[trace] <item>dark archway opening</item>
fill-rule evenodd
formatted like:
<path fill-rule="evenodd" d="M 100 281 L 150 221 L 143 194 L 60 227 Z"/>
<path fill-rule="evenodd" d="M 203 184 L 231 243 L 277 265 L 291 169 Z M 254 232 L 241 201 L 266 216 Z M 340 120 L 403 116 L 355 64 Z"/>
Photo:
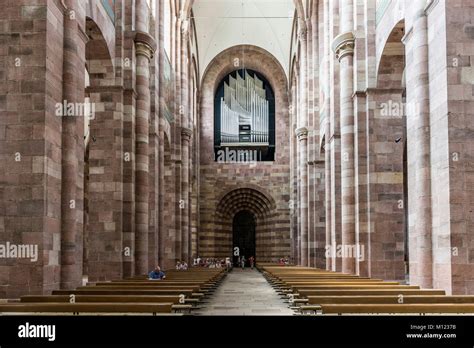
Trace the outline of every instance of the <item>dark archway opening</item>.
<path fill-rule="evenodd" d="M 237 265 L 239 257 L 244 256 L 246 260 L 246 265 L 249 265 L 248 259 L 252 256 L 255 258 L 256 246 L 256 240 L 255 236 L 256 228 L 256 221 L 254 216 L 251 212 L 243 210 L 239 212 L 234 216 L 233 223 L 233 248 L 234 252 L 238 247 L 238 253 L 233 252 L 233 259 L 234 265 Z"/>

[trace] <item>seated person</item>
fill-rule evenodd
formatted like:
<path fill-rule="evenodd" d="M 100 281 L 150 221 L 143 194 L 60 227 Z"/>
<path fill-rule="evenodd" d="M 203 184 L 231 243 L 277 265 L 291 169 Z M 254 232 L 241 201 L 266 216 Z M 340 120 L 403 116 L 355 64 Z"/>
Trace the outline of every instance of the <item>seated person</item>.
<path fill-rule="evenodd" d="M 186 270 L 188 269 L 188 265 L 186 261 L 182 261 L 181 264 L 181 270 Z"/>
<path fill-rule="evenodd" d="M 149 279 L 152 280 L 161 280 L 166 278 L 166 276 L 164 272 L 160 270 L 162 269 L 157 265 L 154 271 L 151 271 L 149 274 Z"/>
<path fill-rule="evenodd" d="M 176 270 L 181 270 L 182 268 L 181 269 L 182 265 L 181 267 L 181 262 L 179 261 L 177 261 L 176 266 L 175 265 Z"/>

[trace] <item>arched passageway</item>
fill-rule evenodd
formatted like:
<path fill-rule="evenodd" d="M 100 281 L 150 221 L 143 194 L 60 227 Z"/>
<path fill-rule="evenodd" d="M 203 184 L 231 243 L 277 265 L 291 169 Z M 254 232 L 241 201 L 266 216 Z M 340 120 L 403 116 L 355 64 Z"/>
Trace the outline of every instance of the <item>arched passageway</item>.
<path fill-rule="evenodd" d="M 256 243 L 255 245 L 256 237 L 256 223 L 254 215 L 249 211 L 244 210 L 239 212 L 234 216 L 233 221 L 233 242 L 232 244 L 234 253 L 233 254 L 233 260 L 235 265 L 238 260 L 238 257 L 244 257 L 248 264 L 249 258 L 256 255 Z"/>

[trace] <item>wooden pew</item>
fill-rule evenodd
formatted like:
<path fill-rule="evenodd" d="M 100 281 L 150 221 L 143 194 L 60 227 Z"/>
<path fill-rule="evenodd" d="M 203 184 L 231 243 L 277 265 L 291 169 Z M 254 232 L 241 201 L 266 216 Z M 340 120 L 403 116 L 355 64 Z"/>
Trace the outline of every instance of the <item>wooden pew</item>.
<path fill-rule="evenodd" d="M 190 290 L 184 289 L 173 290 L 167 289 L 141 289 L 137 290 L 133 289 L 115 289 L 101 288 L 97 287 L 97 289 L 88 288 L 84 289 L 68 290 L 56 290 L 52 291 L 52 295 L 68 295 L 72 294 L 77 295 L 85 294 L 90 295 L 179 295 L 183 294 L 187 297 L 194 297 L 194 293 Z"/>
<path fill-rule="evenodd" d="M 361 279 L 353 278 L 349 279 L 341 278 L 319 279 L 317 278 L 315 279 L 308 279 L 304 280 L 298 279 L 294 280 L 290 279 L 287 279 L 279 281 L 279 283 L 284 284 L 312 284 L 337 282 L 350 283 L 390 283 L 394 285 L 399 284 L 399 282 L 387 282 L 382 280 L 376 279 Z"/>
<path fill-rule="evenodd" d="M 183 299 L 181 296 L 173 295 L 95 295 L 84 295 L 74 295 L 73 299 L 75 303 L 89 302 L 110 303 L 108 302 L 127 303 L 138 303 L 142 302 L 151 303 L 155 302 L 158 303 L 163 303 L 170 302 L 174 304 L 194 304 L 198 302 L 198 299 L 186 298 Z M 63 302 L 71 302 L 71 295 L 29 295 L 21 297 L 20 301 L 25 303 L 56 302 L 60 303 Z"/>
<path fill-rule="evenodd" d="M 103 282 L 92 284 L 86 286 L 107 287 L 116 287 L 131 288 L 135 287 L 152 288 L 167 288 L 171 287 L 182 288 L 186 288 L 193 287 L 195 292 L 200 291 L 204 293 L 210 293 L 214 291 L 217 285 L 210 285 L 205 283 L 187 282 L 180 283 L 174 282 L 158 282 L 150 281 L 148 282 Z"/>
<path fill-rule="evenodd" d="M 397 282 L 384 282 L 382 281 L 378 282 L 372 281 L 374 282 L 364 281 L 354 281 L 348 282 L 341 280 L 335 281 L 332 280 L 328 281 L 318 281 L 298 282 L 294 282 L 290 281 L 283 284 L 280 286 L 297 287 L 303 287 L 322 286 L 326 285 L 329 286 L 333 285 L 338 286 L 336 285 L 351 286 L 365 285 L 374 286 L 405 286 L 407 285 L 402 285 Z"/>
<path fill-rule="evenodd" d="M 304 301 L 300 302 L 304 304 L 297 309 L 302 313 L 316 313 L 321 310 L 320 305 L 325 304 L 393 304 L 397 305 L 402 304 L 461 304 L 463 303 L 474 304 L 474 296 L 466 295 L 445 296 L 441 295 L 406 295 L 372 296 L 310 296 Z"/>
<path fill-rule="evenodd" d="M 202 281 L 201 283 L 195 282 L 185 282 L 181 283 L 173 282 L 156 282 L 150 281 L 148 282 L 102 282 L 93 284 L 89 284 L 86 286 L 100 286 L 104 287 L 111 286 L 134 287 L 161 287 L 165 286 L 170 287 L 196 287 L 201 288 L 212 289 L 213 287 L 212 285 L 208 285 Z"/>
<path fill-rule="evenodd" d="M 277 292 L 292 292 L 297 291 L 300 289 L 318 289 L 341 288 L 349 289 L 362 288 L 417 288 L 414 286 L 401 285 L 396 282 L 336 282 L 329 282 L 305 283 L 295 283 L 289 282 L 278 286 Z"/>
<path fill-rule="evenodd" d="M 449 304 L 444 303 L 442 304 L 437 303 L 433 304 L 320 304 L 322 314 L 433 314 L 446 313 L 461 314 L 474 313 L 474 304 L 457 304 L 459 303 Z"/>
<path fill-rule="evenodd" d="M 225 269 L 215 271 L 213 270 L 201 270 L 198 268 L 193 268 L 186 271 L 181 271 L 169 270 L 165 271 L 166 276 L 165 280 L 178 280 L 185 279 L 200 280 L 206 280 L 217 281 L 223 278 L 227 273 Z M 125 281 L 137 281 L 148 280 L 148 275 L 141 275 L 133 277 L 122 279 Z"/>
<path fill-rule="evenodd" d="M 378 285 L 355 284 L 351 285 L 313 285 L 291 286 L 292 290 L 299 292 L 307 290 L 355 290 L 359 289 L 364 290 L 362 289 L 372 290 L 395 289 L 393 290 L 401 289 L 399 290 L 408 289 L 415 290 L 420 289 L 419 286 L 399 285 L 384 285 L 382 284 Z"/>
<path fill-rule="evenodd" d="M 356 275 L 340 274 L 335 273 L 327 274 L 300 274 L 296 273 L 298 274 L 272 274 L 271 276 L 278 279 L 312 279 L 319 278 L 323 279 L 330 278 L 345 278 L 352 279 L 350 278 L 367 279 L 371 279 L 368 277 L 361 277 Z"/>
<path fill-rule="evenodd" d="M 323 270 L 310 270 L 306 268 L 298 268 L 264 267 L 263 271 L 266 278 L 279 292 L 287 297 L 292 305 L 299 304 L 303 306 L 295 307 L 303 312 L 308 310 L 331 314 L 336 313 L 387 313 L 391 314 L 398 313 L 472 313 L 470 306 L 474 306 L 474 296 L 446 296 L 444 290 L 424 290 L 416 286 L 402 285 L 397 282 L 389 282 L 378 279 L 372 279 L 340 274 Z M 461 308 L 466 305 L 466 309 Z"/>
<path fill-rule="evenodd" d="M 310 296 L 350 296 L 383 295 L 396 295 L 394 296 L 403 295 L 446 295 L 444 290 L 416 289 L 389 289 L 383 288 L 385 289 L 318 289 L 320 290 L 312 289 L 302 289 L 298 291 L 298 295 L 307 297 Z"/>
<path fill-rule="evenodd" d="M 69 313 L 73 314 L 86 313 L 150 313 L 154 315 L 158 313 L 172 313 L 172 309 L 173 303 L 169 302 L 170 303 L 22 303 L 0 304 L 0 313 Z"/>
<path fill-rule="evenodd" d="M 105 286 L 85 286 L 77 287 L 76 290 L 81 290 L 94 289 L 92 290 L 100 289 L 133 290 L 152 290 L 156 289 L 157 290 L 161 289 L 166 290 L 177 290 L 175 291 L 184 290 L 190 290 L 193 292 L 199 292 L 200 290 L 199 286 L 175 286 L 171 285 L 171 286 L 166 285 L 144 286 L 128 286 L 116 285 L 118 286 L 110 285 Z"/>
<path fill-rule="evenodd" d="M 152 296 L 140 295 L 136 296 L 106 295 L 74 295 L 74 298 L 69 295 L 45 295 L 41 296 L 30 295 L 24 296 L 20 299 L 21 303 L 73 303 L 94 303 L 171 303 L 173 304 L 172 309 L 175 312 L 189 312 L 193 309 L 193 305 L 197 303 L 199 299 L 182 298 L 181 296 L 171 295 L 158 295 Z"/>
<path fill-rule="evenodd" d="M 148 280 L 146 275 L 122 280 L 92 283 L 87 286 L 82 286 L 72 290 L 54 290 L 51 295 L 41 296 L 25 296 L 21 298 L 21 302 L 6 304 L 0 308 L 0 312 L 7 313 L 41 313 L 45 312 L 56 313 L 146 313 L 169 313 L 191 309 L 205 294 L 211 292 L 225 276 L 226 270 L 216 270 L 168 271 L 166 280 L 158 281 Z M 75 296 L 71 304 L 71 295 Z"/>
<path fill-rule="evenodd" d="M 401 296 L 395 295 L 381 295 L 377 296 L 371 295 L 366 296 L 307 296 L 308 304 L 387 304 L 412 304 L 455 303 L 474 303 L 474 295 L 455 295 L 451 296 L 435 295 L 405 295 Z"/>
<path fill-rule="evenodd" d="M 160 285 L 186 286 L 189 285 L 197 285 L 202 286 L 208 284 L 207 282 L 203 281 L 166 281 L 168 280 L 160 281 L 154 281 L 116 281 L 106 282 L 88 283 L 87 286 L 99 286 L 118 285 L 122 285 L 126 286 L 130 285 L 137 286 L 144 286 L 151 285 L 149 286 Z"/>

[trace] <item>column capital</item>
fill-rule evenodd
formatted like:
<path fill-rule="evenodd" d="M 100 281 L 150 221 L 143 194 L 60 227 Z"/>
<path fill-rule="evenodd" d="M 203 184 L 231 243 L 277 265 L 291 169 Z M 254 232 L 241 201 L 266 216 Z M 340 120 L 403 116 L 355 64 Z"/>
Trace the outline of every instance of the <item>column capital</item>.
<path fill-rule="evenodd" d="M 187 140 L 190 141 L 192 137 L 193 133 L 193 130 L 189 128 L 185 127 L 181 127 L 181 135 L 183 140 Z"/>
<path fill-rule="evenodd" d="M 309 132 L 307 127 L 301 127 L 297 129 L 296 128 L 295 133 L 296 135 L 299 140 L 303 140 L 307 139 L 308 135 Z"/>
<path fill-rule="evenodd" d="M 354 56 L 355 38 L 353 32 L 347 32 L 342 34 L 341 34 L 334 38 L 332 44 L 332 51 L 336 54 L 336 58 L 340 61 L 344 57 L 348 55 Z"/>
<path fill-rule="evenodd" d="M 142 55 L 146 57 L 150 60 L 152 59 L 156 50 L 156 43 L 153 37 L 147 33 L 141 32 L 135 32 L 135 38 L 134 38 L 136 50 L 136 55 Z"/>
<path fill-rule="evenodd" d="M 144 43 L 138 42 L 136 42 L 135 45 L 136 51 L 136 55 L 139 56 L 144 56 L 150 60 L 153 58 L 154 53 L 150 46 Z"/>

